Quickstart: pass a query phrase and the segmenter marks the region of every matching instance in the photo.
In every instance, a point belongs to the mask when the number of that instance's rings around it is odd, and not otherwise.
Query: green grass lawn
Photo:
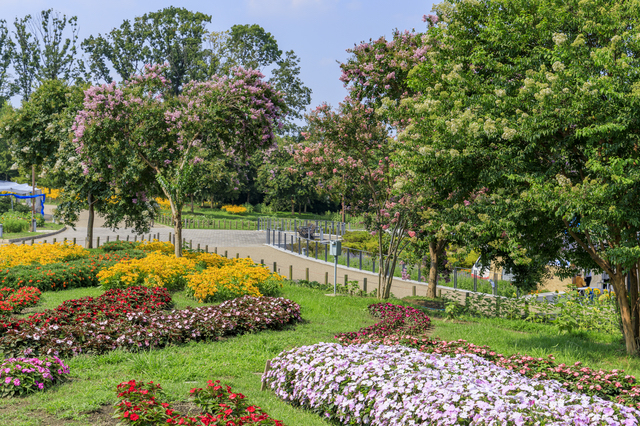
[[[5,239],[9,239],[31,237],[36,237],[41,236],[44,232],[28,232],[10,233],[4,232],[2,238]],[[55,224],[48,222],[45,225],[37,227],[37,230],[42,231],[47,230],[45,231],[52,232],[63,228],[64,224]]]
[[[16,399],[0,399],[0,425],[20,426],[53,424],[52,419],[61,419],[59,424],[77,425],[96,424],[92,416],[99,410],[112,412],[110,407],[116,400],[115,387],[118,383],[132,379],[157,382],[161,384],[172,401],[186,400],[189,389],[204,386],[207,380],[219,380],[232,386],[234,390],[245,394],[250,401],[262,407],[274,418],[283,420],[288,426],[309,426],[330,424],[316,414],[295,408],[281,401],[269,391],[260,392],[260,379],[267,359],[271,359],[283,350],[324,341],[332,343],[335,333],[358,330],[375,322],[366,309],[376,299],[352,297],[326,297],[323,291],[287,285],[283,290],[283,296],[300,304],[304,322],[282,331],[267,331],[230,338],[210,343],[193,343],[140,353],[116,351],[100,356],[81,356],[68,360],[72,374],[72,381],[42,394]],[[601,333],[559,334],[557,327],[512,320],[467,318],[459,321],[445,321],[440,318],[432,318],[434,326],[432,335],[449,340],[464,339],[479,345],[488,345],[507,356],[518,352],[534,356],[556,355],[558,362],[572,363],[579,361],[592,368],[623,369],[640,378],[640,359],[625,356],[620,335],[609,336]],[[43,294],[41,303],[36,310],[55,307],[66,299],[100,295],[102,291],[98,287]],[[180,293],[173,296],[178,308],[197,304]]]

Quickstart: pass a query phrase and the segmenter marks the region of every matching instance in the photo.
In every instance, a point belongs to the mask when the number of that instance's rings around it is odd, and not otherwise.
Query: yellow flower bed
[[[233,214],[242,214],[247,212],[247,208],[242,206],[230,205],[225,205],[221,207],[221,210],[223,210]]]
[[[155,201],[159,204],[161,208],[165,209],[169,209],[171,208],[169,200],[165,198],[155,198]]]
[[[144,258],[140,259],[134,259],[118,263],[111,267],[100,271],[97,276],[102,286],[107,289],[116,288],[124,288],[132,286],[164,287],[170,290],[179,290],[183,288],[186,282],[186,276],[196,268],[196,260],[184,257],[178,258],[171,255],[166,255],[158,251],[153,251]]]
[[[156,239],[152,241],[144,241],[137,244],[136,248],[142,250],[146,252],[155,252],[157,251],[166,254],[173,254],[175,250],[174,245],[170,242],[162,242]]]
[[[48,188],[44,187],[37,187],[45,194],[47,199],[59,199],[62,193],[63,193],[63,189]]]
[[[232,259],[219,268],[213,267],[197,273],[191,274],[187,279],[187,286],[195,299],[201,302],[211,302],[231,299],[245,295],[259,296],[266,295],[275,295],[282,284],[283,277],[276,273],[271,273],[267,268],[257,265],[250,259]]]
[[[42,243],[31,245],[16,245],[12,244],[8,245],[0,246],[0,268],[6,268],[21,265],[27,265],[37,263],[42,265],[70,260],[87,257],[90,253],[82,247],[69,241],[50,244],[51,243]]]

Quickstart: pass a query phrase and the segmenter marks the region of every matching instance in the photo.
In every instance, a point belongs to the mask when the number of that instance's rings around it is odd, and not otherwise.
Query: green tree
[[[206,53],[202,48],[207,35],[205,24],[211,22],[211,16],[198,12],[192,12],[184,8],[168,7],[156,12],[148,13],[134,19],[133,23],[127,20],[104,36],[100,35],[96,37],[91,36],[82,42],[82,47],[89,57],[89,68],[95,79],[109,82],[113,81],[109,68],[111,66],[122,81],[129,80],[133,75],[142,73],[146,64],[167,63],[171,90],[174,95],[180,93],[184,85],[192,80],[203,80],[211,76],[205,63]]]
[[[431,47],[426,61],[411,73],[412,87],[423,94],[411,107],[412,124],[402,136],[409,147],[433,167],[422,171],[437,181],[451,179],[463,183],[465,174],[476,189],[475,199],[463,198],[478,218],[478,232],[487,243],[505,250],[518,266],[529,264],[542,253],[544,260],[564,259],[581,268],[604,270],[610,276],[617,299],[628,353],[638,353],[639,325],[637,264],[640,257],[640,212],[636,207],[640,198],[638,104],[640,100],[640,38],[638,20],[640,6],[634,2],[590,0],[586,1],[562,1],[487,0],[483,1],[455,1],[438,6],[425,40]],[[631,277],[630,293],[624,280],[627,275]]]
[[[78,76],[78,61],[76,57],[77,25],[77,16],[67,19],[66,15],[61,16],[50,9],[41,11],[39,16],[33,17],[29,15],[21,19],[16,18],[14,23],[15,51],[12,59],[14,68],[17,75],[12,89],[21,95],[24,100],[28,100],[32,92],[40,82],[58,79],[68,82],[73,82]],[[65,31],[71,32],[65,39]]]
[[[9,180],[10,169],[14,163],[10,148],[10,138],[3,135],[4,134],[2,125],[8,116],[13,115],[13,109],[10,104],[6,102],[2,102],[0,109],[0,174],[3,180]]]
[[[179,257],[182,253],[182,210],[187,196],[195,191],[198,181],[196,177],[200,170],[204,156],[214,153],[221,158],[234,157],[244,158],[257,150],[270,148],[274,139],[273,129],[284,105],[279,95],[262,80],[258,71],[237,69],[232,78],[215,77],[205,82],[192,82],[186,85],[180,96],[173,96],[171,82],[163,75],[170,70],[163,66],[147,67],[146,73],[118,86],[114,83],[88,89],[85,98],[85,109],[79,113],[74,127],[76,148],[85,174],[110,184],[120,200],[106,216],[108,225],[115,225],[114,219],[122,217],[134,219],[144,214],[150,220],[156,212],[150,209],[150,200],[161,193],[170,201],[176,239],[175,255]]]
[[[274,63],[279,60],[282,53],[274,37],[257,24],[251,25],[234,25],[229,32],[226,42],[226,62],[225,67],[229,70],[234,67],[240,66],[247,68],[260,70]]]
[[[11,90],[9,69],[14,49],[14,45],[9,35],[5,20],[0,20],[0,106],[1,108],[11,95]]]
[[[277,67],[272,71],[272,75],[269,81],[276,89],[284,93],[284,99],[287,106],[287,116],[281,129],[279,129],[279,134],[293,136],[298,135],[302,129],[296,122],[303,120],[303,114],[307,107],[311,102],[311,89],[305,86],[300,78],[300,70],[299,59],[292,50],[285,52],[284,57],[277,60]]]

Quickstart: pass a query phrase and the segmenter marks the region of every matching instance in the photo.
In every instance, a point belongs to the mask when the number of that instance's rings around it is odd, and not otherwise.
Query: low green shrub
[[[0,270],[0,285],[12,288],[31,286],[35,287],[42,291],[53,291],[84,287],[94,287],[99,285],[97,275],[100,270],[109,267],[122,260],[145,257],[145,253],[138,250],[130,250],[112,253],[96,254],[86,258],[75,260],[44,265],[22,265]]]
[[[126,250],[131,250],[136,249],[138,244],[133,242],[127,241],[114,241],[108,242],[99,247],[105,252],[110,252]]]
[[[3,232],[10,233],[18,233],[26,231],[28,227],[28,223],[25,221],[17,219],[5,219],[2,224],[3,224]]]

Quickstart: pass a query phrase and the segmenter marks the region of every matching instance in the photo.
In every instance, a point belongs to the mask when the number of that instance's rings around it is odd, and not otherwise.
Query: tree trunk
[[[182,257],[182,226],[181,209],[174,205],[173,201],[169,198],[171,208],[172,212],[172,218],[174,227],[174,231],[176,243],[175,242],[174,252],[176,257]]]
[[[250,204],[250,192],[248,192],[247,195],[247,204]]]
[[[378,290],[377,295],[378,299],[383,299],[383,291],[384,263],[384,255],[382,249],[383,237],[381,229],[378,233],[378,241],[379,245],[378,249],[379,253],[379,277]]]
[[[293,198],[291,200],[291,211],[292,215],[295,214],[295,202]]]
[[[93,248],[93,238],[94,216],[94,207],[93,196],[89,192],[87,202],[88,200],[88,214],[87,233],[85,243],[85,248],[89,249]]]
[[[214,196],[215,195],[211,194],[211,206],[210,206],[212,210],[214,207]]]
[[[190,195],[191,207],[191,212],[193,215],[194,211],[194,198],[193,194]]]
[[[345,201],[345,199],[344,195],[343,193],[342,200],[342,222],[345,223],[346,221]]]
[[[634,333],[633,327],[632,314],[629,303],[625,280],[625,276],[622,272],[621,268],[616,268],[610,276],[613,285],[619,308],[627,353],[631,355],[637,353],[638,347],[637,337]]]
[[[299,216],[301,214],[302,206],[300,203],[298,206],[298,212]]]
[[[630,289],[629,298],[631,306],[632,318],[632,323],[633,335],[637,337],[640,335],[640,312],[639,308],[638,269],[637,270],[638,264],[637,262],[630,270]]]
[[[429,280],[428,282],[427,297],[431,298],[435,298],[436,294],[438,274],[438,255],[437,244],[435,241],[429,242],[430,262]]]
[[[307,213],[307,204],[305,201],[304,208],[304,213]]]

